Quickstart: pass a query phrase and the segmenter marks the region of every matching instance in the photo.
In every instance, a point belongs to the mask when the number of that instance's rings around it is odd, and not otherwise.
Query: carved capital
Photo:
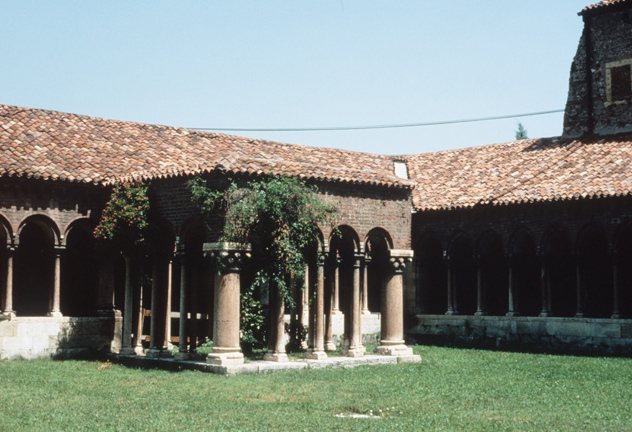
[[[325,266],[325,264],[328,258],[329,254],[328,252],[318,252],[317,257],[317,265],[320,266]]]
[[[203,247],[204,255],[217,261],[221,271],[238,272],[242,270],[245,260],[251,257],[250,245],[246,244],[230,243],[205,243]]]
[[[392,267],[395,271],[397,273],[401,273],[406,267],[408,263],[412,262],[412,258],[410,257],[391,257],[389,261]]]

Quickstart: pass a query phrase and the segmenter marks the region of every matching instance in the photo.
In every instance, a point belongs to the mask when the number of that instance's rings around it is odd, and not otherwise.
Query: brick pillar
[[[11,245],[7,245],[7,270],[5,287],[4,298],[4,307],[3,314],[11,319],[16,316],[15,312],[13,309],[13,260],[15,252],[15,248]]]
[[[317,283],[315,304],[311,307],[314,311],[313,318],[310,323],[310,328],[314,327],[313,334],[313,344],[310,350],[305,354],[305,358],[320,360],[328,357],[325,351],[324,318],[324,295],[325,273],[325,263],[327,259],[327,253],[323,252],[318,254],[317,271]]]
[[[235,243],[205,243],[202,248],[209,257],[219,261],[219,273],[215,276],[214,291],[214,300],[213,352],[207,355],[207,363],[219,365],[229,365],[242,364],[244,360],[240,345],[240,276],[245,258],[250,258],[250,245]]]
[[[377,353],[386,355],[405,356],[410,356],[413,354],[412,349],[405,345],[404,336],[403,278],[403,271],[407,263],[412,262],[413,250],[390,250],[390,258],[391,270],[382,288],[381,305],[381,339],[380,344],[376,349]]]
[[[53,283],[49,309],[48,316],[51,317],[61,317],[62,315],[60,308],[60,297],[61,275],[61,255],[63,250],[65,250],[65,246],[55,246],[54,250],[55,254],[54,263],[54,268]]]
[[[343,350],[343,355],[350,357],[363,357],[365,349],[362,343],[361,323],[360,274],[361,263],[363,259],[363,255],[359,254],[355,254],[353,264],[353,278],[352,289],[350,297],[351,301],[346,311],[350,316],[345,318],[345,321],[349,320],[350,324],[348,327],[350,335],[345,335],[345,339],[349,341],[349,346]]]

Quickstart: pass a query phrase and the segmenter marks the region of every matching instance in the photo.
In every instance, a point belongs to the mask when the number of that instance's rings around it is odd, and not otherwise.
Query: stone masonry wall
[[[569,84],[569,92],[564,121],[564,135],[573,137],[592,132],[600,134],[623,132],[632,130],[632,101],[629,97],[624,101],[613,101],[608,99],[608,68],[620,62],[632,61],[632,19],[631,10],[629,6],[624,10],[607,8],[607,12],[594,15],[589,14],[584,18],[585,26],[571,70]],[[587,67],[587,51],[590,71]],[[591,92],[591,97],[587,97],[587,92]]]

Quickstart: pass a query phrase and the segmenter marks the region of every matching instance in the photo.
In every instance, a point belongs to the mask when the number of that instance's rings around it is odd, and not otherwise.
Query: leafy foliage
[[[125,252],[144,244],[148,225],[149,199],[147,193],[148,185],[140,183],[130,183],[128,184],[116,184],[113,189],[109,200],[93,233],[95,238],[112,243],[117,249]]]
[[[193,201],[207,216],[215,213],[224,217],[224,223],[220,242],[250,242],[253,246],[253,250],[257,258],[254,262],[255,272],[253,287],[269,286],[272,291],[276,289],[282,293],[287,304],[293,305],[292,292],[296,289],[302,289],[305,275],[306,255],[315,244],[319,233],[318,224],[333,222],[337,210],[334,205],[326,202],[318,196],[316,187],[306,185],[304,181],[288,176],[274,176],[240,185],[231,180],[226,187],[220,189],[210,188],[206,181],[198,177],[189,182]],[[257,312],[257,306],[250,301],[242,299],[242,317],[245,313],[251,317],[241,324],[244,331],[242,340],[249,339],[257,339],[261,343],[261,336],[257,336],[261,314]],[[253,291],[244,294],[252,298]]]
[[[253,349],[265,347],[266,342],[266,315],[260,301],[256,299],[254,286],[250,286],[241,296],[241,308],[240,321],[241,337],[240,337],[242,349],[245,355],[252,355]]]
[[[212,189],[199,177],[189,182],[193,200],[204,213],[209,214],[216,211],[224,215],[224,223],[221,241],[230,242],[250,242],[258,247],[256,285],[267,283],[280,289],[290,303],[291,285],[301,286],[304,281],[306,254],[318,237],[318,224],[332,222],[337,210],[335,206],[322,200],[317,194],[317,188],[306,185],[302,180],[287,176],[274,176],[267,179],[252,181],[242,187],[232,180],[224,190]]]

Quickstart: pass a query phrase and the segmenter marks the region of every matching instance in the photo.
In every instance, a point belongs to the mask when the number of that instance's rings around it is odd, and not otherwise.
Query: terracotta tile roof
[[[419,210],[471,207],[479,203],[508,204],[512,203],[608,196],[632,195],[632,134],[572,140],[559,138],[528,140],[408,156],[407,160],[410,178],[417,182],[413,195],[413,207]]]
[[[413,182],[395,177],[392,158],[384,156],[333,149],[300,146],[172,127],[117,121],[59,112],[0,105],[0,176],[37,178],[109,184],[117,180],[165,178],[221,170],[233,173],[289,174],[308,179],[350,183],[362,183],[395,187],[412,188]]]
[[[627,2],[629,2],[629,0],[602,0],[601,2],[590,5],[584,8],[579,14],[581,15],[585,13],[590,12],[596,9],[601,10],[603,7],[610,6],[618,4],[623,4]]]

